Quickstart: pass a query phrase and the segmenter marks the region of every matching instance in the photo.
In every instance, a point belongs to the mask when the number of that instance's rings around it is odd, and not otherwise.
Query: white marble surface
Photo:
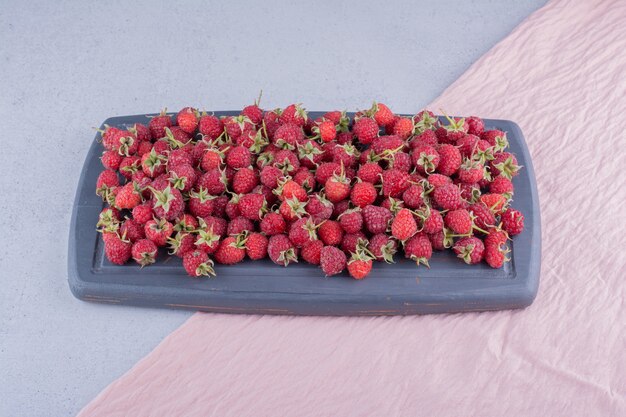
[[[253,100],[263,88],[263,105],[274,108],[298,100],[312,110],[366,108],[375,97],[399,112],[415,112],[432,100],[480,56],[545,1],[505,2],[478,0],[467,2],[368,2],[340,5],[329,2],[227,2],[207,4],[194,0],[179,4],[159,2],[38,2],[1,1],[0,10],[0,113],[4,117],[0,135],[0,272],[0,416],[72,416],[107,385],[126,371],[191,314],[182,312],[90,304],[73,299],[67,285],[67,241],[72,202],[80,169],[97,125],[108,116],[154,112],[165,106],[173,110],[189,104],[209,110],[240,108]]]

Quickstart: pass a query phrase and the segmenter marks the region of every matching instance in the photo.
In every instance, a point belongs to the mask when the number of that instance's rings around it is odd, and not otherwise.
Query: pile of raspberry
[[[479,117],[440,119],[426,109],[411,117],[397,115],[381,102],[355,114],[352,120],[342,111],[333,111],[313,120],[299,104],[264,112],[257,103],[245,107],[238,116],[217,117],[187,106],[174,116],[162,112],[147,123],[123,127],[106,127],[101,133],[103,170],[97,180],[96,191],[106,204],[96,224],[103,237],[106,257],[113,263],[122,265],[132,259],[143,267],[155,263],[161,247],[166,247],[170,255],[180,257],[187,273],[194,277],[214,274],[214,263],[229,265],[268,257],[280,267],[301,261],[320,266],[326,277],[346,271],[357,280],[369,275],[375,260],[392,263],[397,255],[427,266],[434,250],[452,249],[462,263],[475,264],[484,261],[493,268],[500,268],[507,260],[509,238],[524,231],[524,216],[510,206],[514,192],[512,180],[520,168],[508,145],[505,131],[487,130]]]

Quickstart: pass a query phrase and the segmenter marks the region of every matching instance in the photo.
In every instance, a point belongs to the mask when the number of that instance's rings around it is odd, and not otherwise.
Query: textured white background
[[[153,112],[167,105],[172,111],[188,104],[211,110],[241,108],[264,90],[263,104],[268,107],[283,106],[297,100],[312,110],[366,108],[374,98],[387,103],[397,112],[414,112],[436,97],[472,63],[545,1],[541,0],[445,2],[363,2],[341,5],[330,2],[292,2],[291,6],[276,2],[221,2],[144,3],[106,2],[97,5],[78,2],[24,2],[1,0],[0,5],[0,111],[3,121],[0,139],[0,416],[71,416],[187,318],[190,313],[86,304],[73,298],[67,286],[66,251],[71,207],[78,174],[95,132],[91,128],[109,116]]]

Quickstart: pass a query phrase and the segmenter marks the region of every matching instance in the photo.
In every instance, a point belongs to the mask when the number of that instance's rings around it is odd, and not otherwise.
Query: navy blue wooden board
[[[103,149],[97,134],[84,163],[73,208],[68,251],[68,279],[71,292],[81,300],[104,303],[229,313],[311,315],[402,315],[494,310],[524,308],[532,303],[537,293],[540,272],[541,234],[538,196],[532,162],[520,128],[511,121],[486,119],[485,124],[488,129],[496,128],[507,132],[510,148],[523,168],[514,179],[515,191],[514,206],[525,214],[526,230],[511,243],[511,260],[501,269],[493,269],[485,264],[469,266],[457,259],[451,251],[435,252],[428,269],[396,256],[396,264],[375,263],[371,274],[362,281],[353,280],[346,273],[326,279],[320,269],[302,262],[282,268],[268,261],[248,261],[232,266],[216,265],[217,278],[192,278],[187,276],[178,258],[168,256],[163,249],[156,264],[142,269],[133,262],[123,266],[113,265],[104,258],[103,244],[95,226],[103,204],[95,192],[96,179],[102,169],[99,158]],[[146,115],[110,117],[102,125],[127,127],[137,122],[148,123]],[[230,115],[238,112],[216,112],[217,115]],[[309,116],[318,117],[321,113],[311,112]]]

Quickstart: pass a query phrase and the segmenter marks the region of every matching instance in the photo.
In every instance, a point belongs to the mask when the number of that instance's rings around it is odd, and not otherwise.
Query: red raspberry
[[[246,249],[246,253],[249,258],[253,260],[257,260],[264,259],[267,255],[268,242],[268,238],[264,235],[259,233],[251,233],[248,237],[245,244]]]
[[[279,234],[283,234],[286,230],[287,226],[283,216],[278,213],[274,212],[268,212],[263,218],[260,223],[260,228],[263,233],[268,236],[271,236]]]
[[[141,203],[141,194],[138,189],[137,185],[133,182],[129,182],[119,189],[119,191],[115,197],[115,206],[119,209],[132,209]]]
[[[307,262],[314,265],[319,265],[320,263],[321,251],[324,246],[323,242],[320,240],[314,240],[304,245],[301,251],[300,256]]]
[[[508,251],[505,244],[490,244],[486,241],[485,249],[484,254],[484,258],[487,264],[493,268],[501,268],[506,260],[506,254]]]
[[[414,128],[413,120],[410,118],[406,118],[402,117],[397,119],[393,127],[393,133],[398,136],[402,139],[407,139],[412,135]]]
[[[347,265],[348,271],[350,275],[355,279],[359,280],[365,278],[371,272],[372,266],[372,260],[369,256],[362,253],[354,253],[351,258]]]
[[[524,229],[524,217],[522,213],[517,210],[510,208],[508,208],[502,215],[501,219],[503,228],[510,236],[514,236],[520,234]]]
[[[379,164],[375,162],[368,162],[360,166],[356,175],[360,179],[365,182],[376,184],[380,181],[383,170]]]
[[[187,192],[193,188],[197,179],[197,175],[196,172],[192,166],[187,164],[182,164],[169,167],[169,180],[173,187],[183,192]]]
[[[190,251],[184,255],[183,260],[183,265],[189,276],[196,277],[212,275],[216,275],[213,268],[213,261],[209,259],[207,253],[200,251]]]
[[[212,229],[215,234],[222,237],[226,236],[227,226],[227,221],[223,218],[215,217],[217,216],[214,215],[203,218],[206,225],[206,229]]]
[[[322,162],[318,167],[315,173],[315,177],[316,181],[320,184],[324,184],[335,174],[339,175],[341,171],[341,167],[340,164],[333,162]]]
[[[327,121],[323,121],[319,123],[315,128],[314,126],[314,132],[320,137],[323,142],[330,142],[337,137],[337,132],[335,124],[329,120]]]
[[[286,235],[282,234],[270,236],[268,246],[268,254],[271,260],[278,265],[287,266],[289,263],[298,261],[298,251]]]
[[[344,174],[340,173],[339,175],[335,174],[330,178],[326,182],[324,188],[326,196],[331,202],[336,203],[345,199],[350,195],[350,182]]]
[[[144,266],[149,265],[155,262],[158,247],[151,240],[147,239],[140,239],[135,242],[132,246],[131,253],[133,258],[139,265]]]
[[[120,185],[119,179],[117,173],[110,169],[106,169],[100,173],[97,179],[96,184],[96,194],[106,198],[110,190]]]
[[[282,171],[276,167],[270,165],[266,165],[261,169],[260,174],[260,180],[262,184],[272,189],[277,188],[279,179],[283,176]]]
[[[428,234],[432,234],[437,233],[443,230],[444,220],[441,214],[438,210],[434,209],[430,209],[426,218],[423,222],[423,231]]]
[[[221,241],[214,255],[215,261],[221,264],[230,265],[238,263],[242,261],[246,255],[245,248],[245,241],[241,239],[241,235],[239,236],[229,236]]]
[[[369,205],[363,208],[363,216],[365,225],[368,231],[373,234],[384,233],[387,229],[388,225],[392,218],[392,214],[391,211],[383,207]]]
[[[416,233],[418,229],[417,223],[414,218],[412,212],[405,208],[398,211],[392,223],[391,228],[392,236],[401,241],[404,241],[408,239]]]
[[[444,210],[453,210],[461,206],[462,201],[460,191],[457,185],[451,184],[447,184],[440,187],[436,188],[432,194],[435,204],[440,208]]]
[[[484,203],[479,202],[469,206],[469,211],[473,214],[474,218],[475,225],[479,228],[484,230],[488,230],[489,228],[494,227],[496,223],[496,219],[494,215]]]
[[[465,119],[466,125],[467,123],[468,128],[467,132],[470,134],[479,136],[483,133],[484,129],[484,123],[482,119],[476,116],[470,116]]]
[[[494,178],[492,182],[490,183],[489,188],[490,193],[503,194],[513,194],[514,190],[513,184],[511,180],[503,176],[499,176]]]
[[[422,145],[427,145],[435,148],[438,143],[437,136],[433,130],[426,130],[418,135],[414,136],[409,145],[413,149]]]
[[[474,184],[480,181],[484,176],[485,170],[483,165],[475,161],[466,158],[466,159],[461,166],[458,172],[458,177],[461,182],[467,184]]]
[[[458,140],[456,144],[460,152],[463,157],[471,158],[475,154],[478,149],[480,139],[478,136],[467,134],[462,137]]]
[[[500,152],[494,155],[494,159],[490,161],[490,170],[492,177],[496,177],[500,175],[510,179],[518,174],[521,167],[518,165],[516,157],[512,154],[508,152]]]
[[[319,222],[323,220],[329,219],[332,215],[334,206],[323,194],[314,194],[309,200],[305,208],[307,213],[317,221]]]
[[[361,144],[366,145],[371,144],[374,139],[378,136],[379,132],[379,127],[375,120],[365,117],[363,117],[355,121],[353,128],[353,132]]]
[[[445,225],[449,228],[455,233],[461,235],[466,235],[471,233],[473,225],[471,215],[467,210],[463,209],[459,209],[455,210],[452,210],[447,213],[444,218]]]
[[[402,196],[405,206],[412,209],[416,209],[422,207],[424,204],[424,190],[422,186],[415,184],[411,184],[404,192]]]
[[[214,140],[224,133],[224,127],[222,121],[218,117],[211,115],[203,115],[200,119],[198,125],[198,129],[201,134],[206,137],[210,140]]]
[[[253,232],[255,229],[255,225],[251,220],[246,218],[242,216],[237,216],[239,217],[234,218],[228,223],[227,230],[227,234],[232,236],[233,235],[238,235],[244,232]]]
[[[394,152],[402,151],[405,146],[405,143],[403,139],[396,135],[387,135],[378,137],[373,141],[370,148],[374,151],[376,155],[383,156],[389,155]]]
[[[110,262],[114,264],[121,265],[125,264],[129,260],[131,256],[132,245],[130,241],[119,237],[119,235],[115,233],[108,233],[105,242],[105,255]]]
[[[185,254],[196,249],[195,242],[195,237],[192,233],[180,231],[173,237],[168,238],[168,242],[170,250],[168,254],[174,255],[180,258],[183,258]]]
[[[362,208],[366,206],[374,203],[376,199],[378,194],[373,184],[369,182],[357,182],[352,188],[350,195],[350,201],[356,206]]]
[[[256,193],[250,193],[244,195],[240,197],[238,207],[241,215],[250,220],[254,220],[256,221],[260,220],[263,213],[266,209],[266,203],[265,198],[262,194]]]
[[[100,159],[104,167],[112,170],[117,171],[123,158],[124,157],[115,151],[104,151]]]
[[[452,184],[452,179],[449,177],[444,175],[438,174],[430,174],[432,175],[428,176],[428,181],[431,186],[435,188],[438,188],[448,184]]]
[[[122,224],[119,231],[119,234],[129,240],[133,243],[144,238],[145,238],[145,233],[143,229],[143,226],[133,219],[126,219]]]
[[[318,232],[320,238],[324,243],[326,245],[336,246],[340,244],[343,238],[344,231],[339,222],[331,220],[327,220],[321,224],[320,224]]]
[[[488,194],[483,194],[480,198],[481,202],[482,202],[495,214],[499,214],[504,210],[507,200],[503,195],[490,193]]]
[[[184,131],[191,134],[191,133],[195,132],[196,128],[198,125],[198,111],[190,107],[184,107],[177,115],[177,123],[180,128]]]
[[[432,146],[424,144],[416,146],[411,154],[412,162],[416,167],[419,173],[424,174],[432,174],[437,168],[439,164],[440,160],[440,156],[436,149]]]
[[[493,130],[483,131],[480,135],[481,139],[485,140],[489,142],[490,146],[496,146],[496,144],[500,142],[504,138],[506,138],[506,133],[500,130],[495,129]]]
[[[288,237],[291,242],[297,247],[300,248],[306,244],[314,240],[318,240],[317,233],[317,226],[312,218],[306,217],[297,220],[291,224]]]
[[[215,197],[210,195],[204,188],[200,187],[197,191],[192,191],[189,195],[188,208],[191,214],[197,217],[205,217],[209,216],[213,213],[214,207],[214,203]]]
[[[301,126],[295,124],[290,123],[282,125],[278,128],[274,134],[271,142],[280,148],[287,149],[294,149],[298,144],[304,140],[304,133]]]
[[[388,263],[394,263],[393,257],[397,251],[397,246],[396,241],[392,239],[387,235],[383,233],[375,234],[369,241],[368,248],[372,253],[378,261],[384,261]]]
[[[297,104],[292,104],[283,109],[279,119],[281,124],[293,123],[301,127],[304,126],[308,118],[307,114],[304,108]]]
[[[453,247],[455,254],[467,264],[476,264],[480,262],[483,258],[485,248],[483,242],[479,238],[473,237],[464,237],[466,238],[459,239]]]
[[[348,210],[339,216],[339,222],[341,226],[346,233],[355,233],[359,232],[362,228],[363,224],[363,218],[360,210],[358,208],[356,209]]]
[[[181,192],[177,189],[168,186],[160,192],[158,189],[153,189],[153,202],[154,200],[153,210],[156,216],[170,221],[176,219],[184,212],[185,204]]]
[[[460,167],[462,162],[462,158],[461,154],[457,148],[449,144],[444,144],[439,146],[438,151],[440,159],[437,169],[438,172],[443,175],[450,176],[454,175]]]
[[[263,117],[263,110],[261,110],[257,104],[255,104],[244,107],[241,114],[249,119],[254,125],[258,125],[262,123]]]
[[[141,204],[132,209],[132,218],[140,224],[143,225],[147,222],[152,219],[153,215],[152,207],[148,204]]]
[[[429,260],[432,255],[432,245],[427,235],[423,233],[418,233],[407,241],[404,246],[405,258],[410,259],[416,262],[419,267],[420,263],[429,267]]]
[[[243,146],[234,146],[226,155],[226,164],[230,167],[236,169],[247,167],[251,165],[252,161],[252,157],[249,149]]]
[[[294,176],[293,180],[307,190],[311,191],[315,189],[317,184],[313,173],[308,169],[304,167],[301,167]]]
[[[438,232],[431,234],[428,235],[429,239],[431,242],[433,249],[433,250],[437,250],[441,251],[447,249],[446,239],[446,235],[444,231],[443,230],[439,230]]]
[[[240,168],[235,174],[233,178],[232,184],[232,188],[235,193],[241,194],[245,194],[250,192],[258,185],[259,181],[257,176],[256,171],[251,168]]]
[[[166,110],[164,110],[157,116],[153,117],[150,121],[148,125],[151,137],[155,139],[159,139],[166,136],[165,128],[168,128],[172,126],[172,122],[170,117],[166,114]]]
[[[394,115],[392,111],[386,105],[382,103],[377,103],[375,101],[370,111],[373,115],[376,122],[380,127],[384,127],[390,124],[394,121]]]
[[[172,235],[173,231],[173,224],[164,219],[157,220],[153,219],[145,223],[144,228],[145,236],[152,241],[159,247],[166,245],[167,239]]]
[[[383,182],[382,192],[383,196],[388,197],[397,197],[401,196],[404,191],[409,187],[410,183],[408,182],[409,176],[406,172],[403,172],[397,169],[388,169],[382,172],[382,184]]]
[[[214,169],[209,171],[204,174],[198,179],[196,183],[197,187],[201,187],[206,189],[209,194],[216,196],[220,195],[226,191],[226,187],[228,183],[228,179],[225,172],[219,169]]]
[[[364,233],[359,231],[355,233],[346,233],[343,238],[341,244],[341,248],[346,254],[355,253],[359,246],[367,246],[368,241]]]
[[[333,246],[326,246],[321,250],[320,259],[320,264],[323,271],[326,276],[332,276],[340,273],[346,268],[347,260],[345,253],[338,248]]]
[[[333,208],[333,212],[331,216],[331,218],[336,219],[343,213],[349,209],[350,208],[350,204],[349,200],[346,199],[334,204]]]

